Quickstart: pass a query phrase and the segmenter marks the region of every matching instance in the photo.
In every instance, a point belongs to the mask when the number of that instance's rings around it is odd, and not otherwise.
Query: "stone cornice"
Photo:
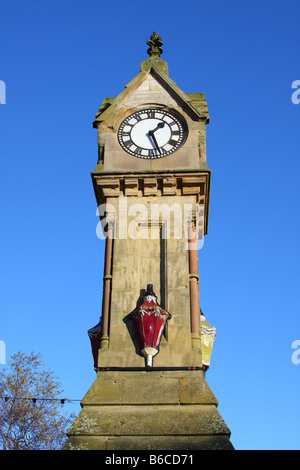
[[[202,206],[203,210],[204,224],[204,234],[206,234],[208,229],[208,221],[210,190],[210,179],[211,175],[209,170],[203,171],[169,171],[163,172],[132,172],[128,173],[120,172],[91,173],[96,197],[98,206],[106,203],[107,198],[116,198],[124,196],[131,197],[140,197],[140,198],[152,196],[166,197],[183,196],[194,196],[196,205]]]

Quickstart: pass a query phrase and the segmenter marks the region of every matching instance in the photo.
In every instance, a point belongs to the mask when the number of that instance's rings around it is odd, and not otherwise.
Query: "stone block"
[[[191,436],[226,434],[229,435],[230,431],[214,405],[187,405],[183,406],[166,405],[112,406],[108,405],[103,407],[95,406],[85,406],[69,431],[71,435],[112,436]]]
[[[134,451],[141,450],[145,451],[166,450],[182,451],[205,450],[234,450],[228,436],[218,435],[220,436],[192,436],[188,437],[184,436],[122,436],[115,437],[107,436],[71,436],[62,450],[93,450],[122,451],[129,450]]]
[[[217,406],[218,402],[216,398],[207,383],[203,377],[181,377],[179,381],[180,395],[180,404],[213,404]]]

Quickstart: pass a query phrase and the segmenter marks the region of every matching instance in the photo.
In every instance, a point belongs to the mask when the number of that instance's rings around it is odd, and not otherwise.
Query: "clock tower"
[[[206,150],[206,126],[209,120],[205,93],[184,93],[168,75],[168,65],[162,58],[162,40],[155,31],[147,43],[149,58],[140,64],[140,72],[116,98],[105,98],[96,115],[93,125],[98,131],[98,160],[92,178],[100,220],[97,229],[99,236],[105,237],[106,247],[104,265],[102,314],[99,324],[89,330],[95,370],[98,376],[82,401],[82,410],[69,432],[65,449],[140,450],[165,450],[232,449],[230,431],[217,410],[218,402],[204,378],[209,365],[216,329],[208,324],[200,306],[198,259],[198,249],[208,229],[208,222],[211,172],[207,167]]]

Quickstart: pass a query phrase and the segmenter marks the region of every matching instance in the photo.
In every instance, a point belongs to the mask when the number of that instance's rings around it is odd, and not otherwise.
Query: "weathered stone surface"
[[[98,367],[144,367],[145,361],[139,351],[135,329],[128,316],[134,309],[143,289],[149,284],[153,284],[159,303],[172,315],[161,343],[160,353],[154,357],[155,366],[188,367],[201,365],[201,346],[191,342],[189,275],[189,268],[186,218],[191,213],[196,213],[197,198],[206,193],[209,173],[189,172],[180,173],[119,175],[119,185],[115,174],[104,176],[104,191],[108,191],[110,176],[112,180],[112,194],[106,198],[109,206],[108,219],[114,214],[116,235],[113,244],[112,277],[111,282],[109,332],[109,343],[107,348],[99,350]],[[118,196],[124,196],[127,187],[141,194],[124,198],[115,197],[115,190],[119,191]],[[175,196],[163,196],[164,184],[170,189],[171,185],[177,191]],[[125,212],[128,216],[126,220],[125,234],[122,238],[121,216]],[[102,188],[102,177],[95,176],[96,188]],[[151,189],[157,195],[145,195],[145,188]],[[184,196],[182,192],[184,187],[188,188],[188,195]],[[140,217],[140,207],[142,203],[144,211]]]
[[[218,402],[204,378],[199,373],[198,377],[186,376],[164,376],[156,372],[140,372],[130,377],[123,378],[118,376],[105,378],[106,372],[102,372],[102,377],[96,379],[82,401],[82,405],[112,405],[117,404],[122,405],[157,404],[161,404],[188,405],[186,404],[218,405]]]
[[[135,373],[131,372],[112,372],[102,373],[102,377],[95,380],[92,386],[82,401],[83,408],[69,432],[69,439],[65,447],[67,449],[138,450],[151,449],[233,449],[229,440],[230,431],[216,408],[218,403],[210,388],[202,376],[200,371],[179,373],[175,371],[160,372],[154,371],[150,373],[144,372]]]
[[[218,405],[218,402],[216,398],[207,383],[203,377],[181,377],[179,381],[180,395],[180,404],[213,404]]]
[[[193,405],[149,405],[131,406],[130,405],[116,406],[85,406],[70,430],[70,435],[115,436],[134,436],[138,435],[151,436],[155,436],[159,435],[166,436],[225,435],[229,435],[230,431],[214,405],[203,405],[199,406]]]
[[[219,435],[221,436],[151,436],[151,439],[147,436],[122,436],[110,437],[106,436],[102,437],[98,436],[72,436],[67,443],[64,450],[105,450],[109,451],[126,450],[144,450],[148,451],[155,450],[174,450],[179,451],[184,450],[188,451],[197,450],[234,450],[228,436]]]

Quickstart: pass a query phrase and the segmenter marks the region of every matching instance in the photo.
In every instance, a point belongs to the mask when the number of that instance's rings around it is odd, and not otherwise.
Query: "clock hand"
[[[151,133],[153,133],[157,131],[159,129],[164,127],[165,123],[166,122],[159,122],[156,128],[151,131]],[[150,134],[150,131],[149,132]]]
[[[165,123],[163,122],[159,122],[155,129],[151,130],[149,130],[149,135],[152,139],[154,143],[154,144],[161,155],[161,152],[156,140],[155,135],[154,137],[154,132],[155,132],[159,129],[164,127]]]
[[[161,152],[156,140],[155,135],[154,137],[154,132],[153,130],[149,130],[149,135],[152,139],[156,148],[159,152],[161,155]]]

